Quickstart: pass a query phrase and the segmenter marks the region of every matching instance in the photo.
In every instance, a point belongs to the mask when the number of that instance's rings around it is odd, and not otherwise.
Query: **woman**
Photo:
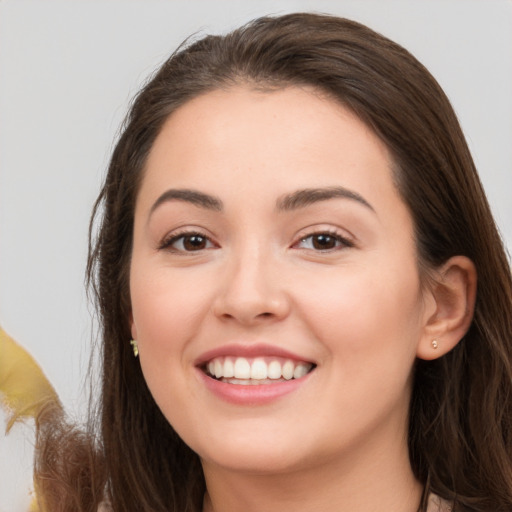
[[[327,16],[296,14],[257,20],[223,37],[210,36],[177,50],[136,97],[115,151],[94,214],[102,218],[90,254],[88,276],[97,294],[103,329],[103,372],[99,440],[54,429],[59,415],[42,417],[36,482],[49,510],[93,510],[104,497],[115,510],[187,511],[282,510],[506,511],[512,507],[511,342],[512,289],[509,265],[460,127],[446,97],[430,74],[406,50],[355,22]]]

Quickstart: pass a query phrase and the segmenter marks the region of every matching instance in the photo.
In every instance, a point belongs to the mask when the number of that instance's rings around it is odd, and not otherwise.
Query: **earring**
[[[438,347],[438,341],[434,339],[431,343],[431,344],[433,348],[433,349],[437,349]]]
[[[131,340],[130,343],[132,345],[133,351],[135,357],[138,357],[139,353],[137,341],[135,340]]]

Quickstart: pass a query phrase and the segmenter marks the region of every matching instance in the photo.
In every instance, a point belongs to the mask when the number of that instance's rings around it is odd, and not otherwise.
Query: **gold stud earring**
[[[130,343],[132,345],[133,351],[135,357],[138,357],[139,353],[137,341],[135,340],[131,340]]]
[[[438,341],[434,339],[434,341],[433,339],[431,343],[433,348],[433,349],[437,349],[438,347]]]

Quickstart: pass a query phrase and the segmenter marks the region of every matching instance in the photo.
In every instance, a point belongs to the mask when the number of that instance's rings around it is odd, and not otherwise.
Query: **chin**
[[[216,441],[212,439],[207,446],[203,445],[192,448],[200,457],[203,464],[223,468],[224,470],[248,473],[263,474],[288,472],[299,468],[304,463],[300,454],[296,449],[301,443],[284,443],[280,440],[266,437],[257,438],[253,435],[243,435],[238,437],[234,435],[226,435]]]
[[[260,475],[267,475],[291,472],[300,468],[302,465],[299,460],[292,460],[289,453],[285,456],[268,453],[268,451],[256,453],[242,453],[240,449],[238,452],[228,453],[221,457],[217,456],[207,457],[200,457],[203,465],[219,467],[226,471],[241,473]]]

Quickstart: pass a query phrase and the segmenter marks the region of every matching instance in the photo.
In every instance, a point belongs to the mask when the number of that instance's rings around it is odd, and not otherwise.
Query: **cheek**
[[[382,266],[371,266],[351,267],[349,271],[341,270],[310,283],[308,288],[302,290],[304,316],[309,319],[310,328],[316,330],[316,337],[323,340],[328,349],[332,352],[343,355],[347,360],[363,357],[368,361],[374,360],[378,363],[378,358],[387,357],[387,353],[403,354],[407,359],[414,359],[415,347],[421,332],[421,299],[419,277],[415,266],[409,263],[402,266],[389,266],[386,272],[379,270]]]
[[[190,392],[186,382],[192,367],[188,349],[190,340],[194,339],[203,317],[208,308],[205,302],[205,295],[198,286],[191,286],[191,282],[184,283],[175,275],[167,270],[159,270],[152,275],[149,271],[133,267],[130,284],[133,320],[138,334],[139,358],[144,377],[154,399],[162,412],[171,424],[179,423],[181,415],[187,410]]]
[[[133,321],[138,335],[138,340],[142,358],[154,358],[156,363],[161,359],[176,358],[176,351],[184,346],[194,335],[208,307],[206,296],[202,287],[194,285],[194,280],[189,279],[185,282],[181,282],[179,276],[165,270],[157,272],[153,275],[142,272],[135,268],[132,272],[130,285]]]

